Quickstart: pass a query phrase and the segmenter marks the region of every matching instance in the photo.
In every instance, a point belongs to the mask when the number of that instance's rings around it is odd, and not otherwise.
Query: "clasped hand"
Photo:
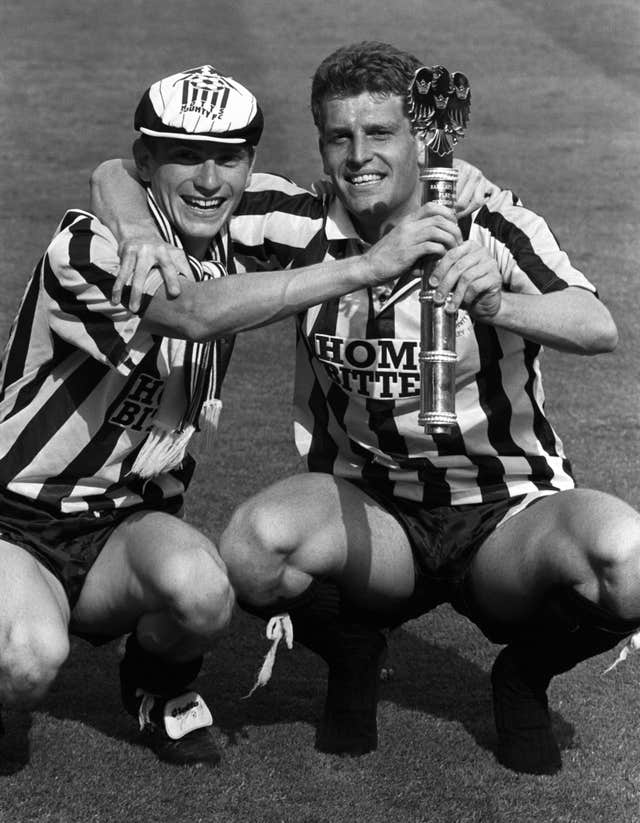
[[[496,262],[487,249],[475,242],[467,240],[445,253],[438,261],[429,278],[429,285],[436,291],[435,298],[436,303],[445,303],[445,310],[452,313],[463,307],[477,321],[486,321],[495,316],[501,307],[503,281]]]
[[[129,238],[120,243],[118,250],[120,261],[120,267],[112,289],[111,302],[114,306],[121,302],[122,290],[126,284],[130,284],[131,292],[128,304],[129,309],[134,312],[139,309],[144,287],[150,272],[155,269],[159,270],[163,278],[167,292],[170,297],[177,297],[181,292],[179,279],[180,273],[190,275],[191,269],[185,254],[182,250],[158,238],[151,237]]]
[[[413,214],[404,218],[367,252],[373,267],[373,283],[381,283],[413,267],[426,255],[439,258],[429,278],[429,285],[436,290],[436,301],[445,304],[445,310],[453,313],[463,307],[477,320],[487,320],[494,316],[500,308],[503,282],[497,264],[487,249],[472,241],[463,241],[454,212],[446,207],[433,203],[427,203]]]

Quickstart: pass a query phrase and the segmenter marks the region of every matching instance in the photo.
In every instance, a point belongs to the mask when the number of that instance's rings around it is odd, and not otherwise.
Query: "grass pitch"
[[[155,78],[208,61],[255,89],[266,111],[266,134],[259,153],[259,168],[280,171],[306,185],[321,174],[308,104],[309,80],[318,61],[337,45],[364,39],[384,39],[469,75],[473,94],[471,125],[459,154],[480,165],[490,178],[517,191],[528,205],[544,214],[576,264],[595,281],[621,330],[618,352],[592,360],[547,353],[547,404],[582,484],[605,489],[639,507],[638,362],[638,172],[635,160],[640,107],[639,19],[635,0],[614,0],[604,8],[595,0],[461,0],[457,4],[370,0],[309,4],[283,0],[202,2],[6,0],[0,13],[3,175],[0,231],[3,243],[3,289],[0,298],[0,334],[4,340],[26,278],[67,206],[88,206],[88,175],[101,158],[127,155],[132,138],[131,114],[143,89]],[[637,734],[639,661],[634,658],[604,677],[608,658],[589,661],[551,684],[553,719],[563,750],[564,770],[553,778],[517,776],[495,762],[488,673],[496,651],[473,626],[445,606],[396,632],[391,646],[398,675],[382,687],[379,751],[356,760],[325,756],[313,750],[314,724],[321,710],[325,674],[319,661],[303,649],[280,653],[271,685],[243,701],[267,646],[260,623],[239,613],[217,653],[209,657],[198,685],[212,707],[225,761],[218,771],[163,766],[135,743],[135,728],[119,707],[116,643],[97,651],[79,641],[44,706],[32,714],[6,712],[8,733],[0,743],[0,823],[153,823],[206,821],[210,823],[533,823],[635,823],[640,820],[640,745]],[[287,322],[240,337],[227,383],[220,444],[215,455],[201,463],[191,497],[190,520],[216,537],[238,500],[297,467],[288,420],[294,333]]]

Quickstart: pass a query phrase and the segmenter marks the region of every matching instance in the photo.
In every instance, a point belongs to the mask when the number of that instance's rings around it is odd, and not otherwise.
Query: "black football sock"
[[[493,666],[491,674],[494,716],[498,738],[497,759],[505,766],[515,771],[536,774],[555,774],[562,766],[559,747],[552,730],[546,691],[550,680],[530,666],[530,662],[520,648],[516,649],[510,644],[500,652]]]
[[[203,662],[203,656],[184,662],[176,663],[164,660],[143,648],[138,641],[136,636],[133,632],[127,639],[124,656],[120,664],[120,677],[122,700],[128,712],[137,718],[139,702],[136,692],[139,688],[151,694],[168,698],[177,696],[186,690],[199,673]]]
[[[279,613],[288,613],[293,625],[294,639],[319,655],[329,666],[326,702],[316,741],[317,748],[326,752],[356,755],[363,754],[377,748],[377,708],[380,668],[386,647],[385,635],[372,623],[373,617],[345,605],[338,587],[329,581],[313,580],[307,589],[296,597],[280,599],[269,607],[257,608],[240,603],[245,610],[267,619]]]
[[[380,670],[386,649],[386,639],[378,629],[351,625],[335,636],[333,652],[328,662],[329,666],[326,699],[323,714],[316,738],[316,746],[320,751],[358,756],[376,749],[378,743],[377,720],[377,708],[379,696]]]
[[[498,736],[498,760],[515,771],[539,774],[553,774],[561,768],[560,751],[552,731],[546,692],[552,677],[569,670],[582,661],[611,649],[638,627],[638,621],[621,620],[572,590],[567,590],[549,602],[536,629],[524,632],[501,651],[492,670],[494,714]]]

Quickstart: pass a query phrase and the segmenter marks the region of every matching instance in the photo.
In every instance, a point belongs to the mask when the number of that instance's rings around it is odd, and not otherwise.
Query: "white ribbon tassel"
[[[254,685],[248,694],[241,699],[246,699],[250,697],[258,687],[265,686],[271,678],[277,650],[280,641],[284,638],[287,647],[290,651],[293,646],[293,628],[291,620],[288,614],[283,614],[272,617],[267,625],[266,634],[267,639],[273,642],[264,660]]]
[[[149,726],[153,728],[155,725],[151,719],[150,714],[156,699],[155,696],[140,689],[136,689],[136,696],[142,697],[139,708],[138,718],[140,731]]]
[[[626,660],[630,653],[640,649],[640,630],[631,636],[620,652],[617,658],[602,674],[606,674],[613,670],[618,664]]]
[[[202,408],[199,421],[202,438],[202,449],[209,453],[213,448],[218,428],[220,416],[222,408],[222,401],[218,398],[211,398],[204,402]]]
[[[188,425],[183,432],[168,431],[159,425],[154,423],[135,460],[131,472],[144,479],[148,479],[169,471],[181,465],[185,457],[188,444],[194,432],[194,426]]]

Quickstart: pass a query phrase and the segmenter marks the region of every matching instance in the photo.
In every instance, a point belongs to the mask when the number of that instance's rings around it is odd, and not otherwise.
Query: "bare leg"
[[[150,652],[172,660],[188,660],[210,648],[219,634],[228,625],[233,605],[233,597],[224,566],[213,545],[203,534],[177,518],[156,511],[133,516],[115,530],[91,569],[72,614],[72,627],[80,631],[111,635],[136,631],[142,646]]]
[[[57,578],[23,549],[5,541],[0,541],[0,558],[2,565],[0,580],[0,703],[9,706],[32,706],[42,699],[68,655],[69,649],[68,633],[69,607],[63,588]]]
[[[328,475],[311,473],[285,479],[264,490],[241,505],[234,514],[221,540],[221,554],[228,567],[230,578],[239,598],[255,605],[273,602],[278,598],[294,597],[304,591],[314,578],[336,580],[353,601],[364,607],[387,608],[412,594],[415,582],[412,552],[405,532],[395,519],[378,504],[350,483]]]
[[[498,756],[502,763],[517,771],[552,774],[561,767],[560,754],[551,729],[546,693],[551,678],[587,658],[610,649],[640,624],[640,516],[623,502],[600,492],[579,489],[548,497],[508,521],[487,540],[475,558],[471,579],[475,603],[484,618],[509,630],[513,641],[499,654],[492,671],[495,716],[498,733]]]
[[[405,532],[391,515],[351,484],[324,474],[310,474],[289,478],[271,486],[239,507],[222,538],[221,551],[240,601],[251,610],[264,616],[287,610],[294,625],[294,637],[323,658],[329,666],[327,698],[315,745],[322,751],[358,756],[377,747],[376,714],[380,668],[386,646],[384,635],[371,623],[366,613],[387,611],[412,594],[414,587],[413,557]]]
[[[211,542],[202,534],[179,519],[156,511],[131,516],[114,531],[89,573],[72,616],[72,626],[77,631],[110,635],[131,632],[120,668],[121,691],[125,707],[145,727],[147,742],[161,759],[180,764],[202,762],[214,765],[220,760],[220,753],[210,732],[211,718],[208,708],[200,696],[188,691],[188,687],[198,674],[203,652],[210,648],[230,619],[233,597],[224,566]]]

